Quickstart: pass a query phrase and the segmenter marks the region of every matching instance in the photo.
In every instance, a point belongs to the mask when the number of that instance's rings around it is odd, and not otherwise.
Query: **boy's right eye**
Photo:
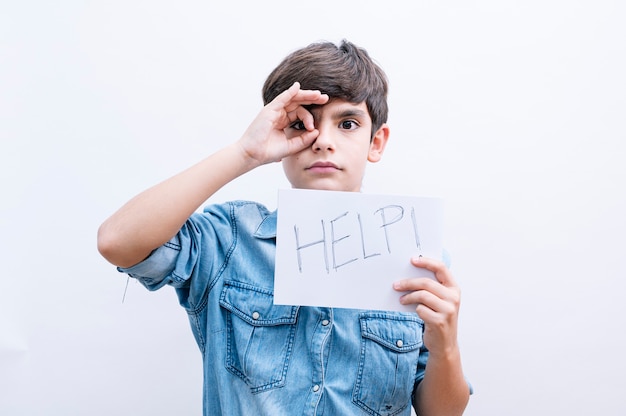
[[[299,120],[291,124],[290,128],[297,130],[304,130],[305,128],[305,127],[302,121]]]

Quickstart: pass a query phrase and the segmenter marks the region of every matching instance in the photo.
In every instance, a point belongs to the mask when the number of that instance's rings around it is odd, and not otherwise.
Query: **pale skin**
[[[337,190],[359,192],[367,162],[377,163],[382,157],[389,135],[389,128],[385,123],[372,135],[371,120],[364,102],[356,104],[332,99],[318,91],[304,90],[296,83],[264,107],[239,140],[225,147],[184,171],[146,190],[129,201],[102,224],[98,232],[98,249],[107,260],[120,267],[129,267],[140,262],[175,235],[193,212],[222,187],[236,178],[264,164],[282,161],[285,174],[294,188]],[[437,279],[419,278],[400,280],[394,284],[394,289],[400,292],[409,292],[399,297],[402,304],[416,304],[416,311],[425,323],[424,341],[430,352],[425,376],[415,395],[414,407],[419,416],[453,416],[462,414],[469,398],[469,388],[463,376],[457,338],[457,324],[460,301],[460,291],[448,269],[442,263],[429,259],[411,259],[413,266],[433,271]],[[310,112],[305,105],[316,105]]]

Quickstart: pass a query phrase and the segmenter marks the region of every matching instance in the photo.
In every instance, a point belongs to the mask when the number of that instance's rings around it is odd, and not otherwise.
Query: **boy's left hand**
[[[424,342],[429,351],[431,357],[436,355],[453,353],[458,349],[457,338],[457,326],[460,303],[460,289],[445,264],[429,258],[420,257],[411,259],[411,263],[416,267],[432,271],[436,277],[436,281],[430,278],[414,278],[401,280],[394,283],[393,288],[400,292],[410,292],[400,297],[400,302],[405,305],[416,304],[416,311],[425,324]]]

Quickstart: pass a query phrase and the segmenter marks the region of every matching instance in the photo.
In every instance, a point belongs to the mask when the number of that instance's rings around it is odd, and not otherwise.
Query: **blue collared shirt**
[[[187,311],[192,331],[203,356],[204,372],[203,407],[205,415],[410,415],[412,396],[424,374],[428,353],[422,341],[424,323],[415,313],[407,313],[316,307],[273,305],[273,285],[276,233],[276,213],[255,202],[236,201],[206,207],[203,213],[194,213],[174,237],[139,264],[121,271],[137,279],[151,291],[168,284],[176,288],[180,303]]]

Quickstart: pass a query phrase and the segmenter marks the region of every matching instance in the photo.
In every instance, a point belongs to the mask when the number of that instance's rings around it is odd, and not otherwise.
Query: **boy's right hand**
[[[289,89],[278,95],[275,99],[265,106],[250,125],[238,143],[253,163],[260,165],[280,161],[285,157],[296,153],[311,145],[320,133],[315,128],[312,114],[303,105],[323,105],[329,101],[329,96],[315,90],[300,90],[300,84],[296,81]],[[284,130],[298,120],[302,122],[305,128],[300,135],[288,139]]]

